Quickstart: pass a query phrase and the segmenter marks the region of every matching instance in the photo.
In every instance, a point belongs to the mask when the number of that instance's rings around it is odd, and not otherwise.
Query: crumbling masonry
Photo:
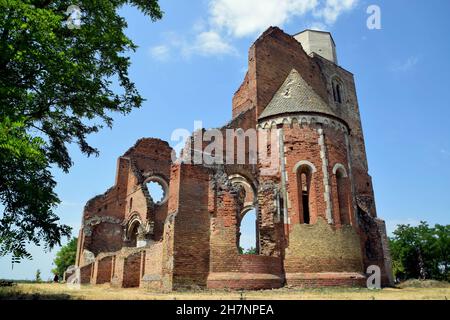
[[[383,285],[390,285],[392,281],[385,225],[377,216],[371,179],[369,175],[360,116],[353,75],[338,65],[334,41],[329,33],[307,30],[292,37],[276,27],[270,27],[249,49],[248,69],[244,81],[234,96],[232,106],[233,118],[221,131],[232,128],[264,130],[278,134],[280,166],[273,176],[260,174],[267,164],[263,160],[250,165],[248,152],[245,164],[205,165],[172,160],[172,149],[166,142],[156,139],[141,139],[118,160],[115,185],[105,193],[90,200],[85,207],[79,237],[76,264],[81,268],[81,282],[96,284],[108,283],[116,287],[139,287],[157,290],[174,290],[182,288],[209,288],[262,289],[286,286],[365,286],[367,266],[374,265],[381,267]],[[240,221],[249,210],[257,210],[257,255],[239,255]],[[155,204],[146,185],[151,181],[159,183],[164,191],[163,199]]]

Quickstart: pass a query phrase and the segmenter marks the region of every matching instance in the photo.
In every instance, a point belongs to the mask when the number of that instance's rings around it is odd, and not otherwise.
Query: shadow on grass
[[[18,291],[12,290],[0,290],[0,301],[3,300],[70,300],[71,296],[67,294],[52,294],[30,293],[26,293]]]

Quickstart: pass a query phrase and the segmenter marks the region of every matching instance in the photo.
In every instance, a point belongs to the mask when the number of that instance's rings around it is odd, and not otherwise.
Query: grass
[[[0,287],[0,299],[9,299],[18,300],[23,299],[80,300],[176,300],[238,300],[242,299],[249,300],[366,300],[445,300],[450,298],[450,283],[434,283],[431,287],[429,284],[413,282],[397,288],[387,288],[380,290],[372,290],[361,288],[333,288],[311,289],[291,289],[285,288],[272,290],[252,291],[234,291],[212,290],[187,291],[164,293],[152,292],[137,288],[127,289],[114,289],[106,285],[95,286],[84,285],[79,289],[70,288],[64,284],[44,283],[19,283],[12,287]]]

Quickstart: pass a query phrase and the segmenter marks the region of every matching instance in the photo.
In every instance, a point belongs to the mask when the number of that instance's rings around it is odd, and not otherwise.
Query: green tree
[[[157,0],[101,0],[97,1],[79,0],[78,5],[81,10],[81,24],[70,23],[68,8],[74,1],[62,0],[0,0],[0,201],[2,213],[0,220],[0,256],[11,253],[14,261],[32,257],[26,249],[26,243],[43,244],[46,250],[60,244],[61,238],[70,234],[70,227],[61,224],[53,211],[60,201],[54,191],[56,183],[50,171],[50,167],[58,167],[67,173],[73,163],[68,151],[68,144],[76,143],[87,156],[98,154],[98,150],[87,142],[87,136],[105,126],[111,127],[113,122],[112,113],[128,114],[133,108],[142,106],[143,99],[128,76],[130,61],[127,53],[136,50],[136,45],[123,33],[128,24],[117,11],[124,5],[133,5],[153,20],[161,19],[162,14]],[[114,83],[119,89],[114,93],[111,88]]]
[[[248,255],[257,255],[258,253],[256,249],[257,248],[252,247],[246,250],[244,248],[240,247],[239,248],[239,254]]]
[[[39,268],[36,272],[35,277],[35,282],[39,282],[38,283],[42,282],[41,273],[40,269]]]
[[[52,271],[53,273],[58,275],[61,279],[63,277],[64,273],[70,265],[75,265],[76,254],[77,248],[77,238],[73,238],[64,246],[58,251],[54,260],[55,267]]]
[[[446,226],[436,225],[433,229],[425,222],[421,222],[419,226],[413,227],[409,225],[399,225],[394,232],[394,236],[390,240],[390,247],[393,264],[393,272],[396,277],[404,280],[412,278],[444,280],[450,280],[449,263],[450,265],[450,226]]]

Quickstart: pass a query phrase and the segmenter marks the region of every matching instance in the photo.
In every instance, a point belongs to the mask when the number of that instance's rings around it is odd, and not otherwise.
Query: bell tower
[[[334,63],[338,64],[336,49],[335,43],[332,37],[331,33],[322,31],[312,30],[307,29],[293,36],[297,41],[301,43],[304,50],[309,55],[313,52]]]

